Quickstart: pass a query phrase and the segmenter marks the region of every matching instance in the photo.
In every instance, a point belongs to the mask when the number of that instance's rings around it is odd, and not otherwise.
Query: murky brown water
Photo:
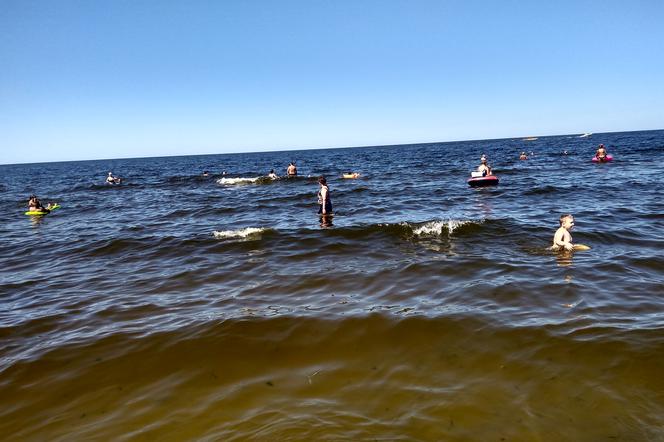
[[[200,324],[191,328],[144,337],[129,334],[101,339],[93,344],[71,345],[54,350],[35,361],[15,364],[3,373],[1,431],[15,440],[434,440],[661,440],[664,411],[664,345],[655,331],[632,331],[598,342],[595,338],[607,331],[595,330],[569,334],[538,328],[499,329],[471,318],[460,319],[392,318],[380,314],[361,318],[337,320],[290,318],[252,319]]]

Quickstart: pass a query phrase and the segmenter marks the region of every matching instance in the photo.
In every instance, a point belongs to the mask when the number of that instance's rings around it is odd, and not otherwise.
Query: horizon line
[[[363,145],[357,146],[319,147],[295,148],[286,148],[270,150],[253,150],[233,152],[217,153],[199,153],[158,156],[121,157],[117,158],[100,158],[78,159],[38,162],[27,162],[5,163],[0,164],[0,166],[27,165],[34,165],[73,162],[106,161],[144,159],[169,158],[196,156],[231,155],[257,153],[272,153],[340,149],[358,149],[380,147],[396,147],[414,145],[419,145],[440,144],[504,140],[513,139],[523,140],[527,138],[543,138],[576,135],[580,133],[574,132],[572,133],[541,135],[534,135],[510,137],[459,140],[437,141],[415,142],[392,144]],[[598,134],[607,134],[637,132],[662,131],[664,128],[657,129],[646,129],[617,131],[601,132],[584,132],[579,135],[589,133],[593,135]]]

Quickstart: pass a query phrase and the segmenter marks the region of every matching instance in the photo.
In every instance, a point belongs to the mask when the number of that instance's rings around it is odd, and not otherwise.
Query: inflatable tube
[[[591,161],[596,163],[601,162],[607,162],[612,161],[613,157],[612,156],[607,154],[605,158],[603,159],[599,159],[598,157],[594,156]]]
[[[583,244],[573,244],[573,251],[586,251],[591,250],[591,247]],[[562,246],[558,246],[554,245],[554,246],[549,247],[549,249],[555,252],[561,252],[568,251]]]
[[[50,212],[59,208],[61,207],[57,204],[54,205],[54,206],[49,209],[40,210],[34,211],[27,211],[26,210],[25,215],[32,216],[41,216],[49,214]]]
[[[342,173],[342,178],[347,179],[355,179],[359,178],[360,174],[358,173],[352,173],[348,174],[344,173],[343,175]]]
[[[467,182],[469,186],[474,187],[480,187],[496,185],[499,183],[498,177],[494,175],[489,175],[489,176],[470,178]]]

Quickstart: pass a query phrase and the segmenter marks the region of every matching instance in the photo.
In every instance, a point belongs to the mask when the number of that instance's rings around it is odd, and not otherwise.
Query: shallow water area
[[[609,440],[664,440],[664,383],[660,375],[664,360],[664,202],[657,192],[660,171],[652,168],[664,152],[664,131],[546,137],[382,147],[0,166],[0,235],[0,432],[10,440]],[[591,250],[556,254],[548,249],[562,213],[575,215],[574,242],[590,245]],[[466,182],[484,152],[501,183],[494,187],[470,188]],[[323,224],[317,214],[317,176],[328,177],[335,216]],[[24,216],[28,194],[62,207],[45,217]],[[604,143],[615,160],[601,165],[590,162],[598,143]],[[298,163],[298,178],[267,179],[270,168],[283,176],[290,160]],[[102,183],[109,170],[123,178],[123,185],[107,186]],[[349,170],[361,173],[358,179],[341,178]],[[519,160],[520,151],[528,151],[529,160]]]

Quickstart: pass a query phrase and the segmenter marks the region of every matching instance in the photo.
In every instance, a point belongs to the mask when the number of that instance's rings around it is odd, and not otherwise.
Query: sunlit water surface
[[[515,139],[387,147],[0,166],[0,435],[8,440],[583,440],[664,440],[664,199],[661,195],[664,131],[546,137],[533,141]],[[562,213],[575,215],[574,241],[592,246],[589,251],[558,255],[547,250]],[[501,182],[497,187],[473,189],[465,181],[485,152]],[[336,216],[322,224],[317,214],[317,176],[327,176]],[[33,193],[62,207],[45,217],[25,217],[27,196]],[[266,180],[270,168],[282,175],[289,161],[297,161],[299,178]],[[604,165],[590,162],[597,143],[604,143],[615,160]],[[125,178],[122,186],[103,185],[108,170]],[[343,180],[340,174],[350,170],[362,173],[358,180]],[[527,161],[518,160],[521,150],[531,154]]]

